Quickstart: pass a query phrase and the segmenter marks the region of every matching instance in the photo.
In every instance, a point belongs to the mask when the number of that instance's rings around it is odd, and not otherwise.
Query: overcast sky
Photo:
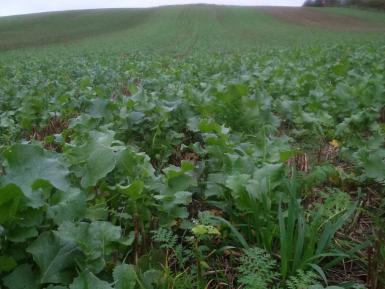
[[[115,8],[138,7],[147,7],[165,5],[169,5],[193,3],[227,4],[228,5],[264,5],[287,6],[301,6],[304,0],[232,0],[211,0],[207,1],[201,0],[202,1],[173,0],[0,0],[0,16],[13,15],[49,11],[72,10],[80,9],[101,8]]]

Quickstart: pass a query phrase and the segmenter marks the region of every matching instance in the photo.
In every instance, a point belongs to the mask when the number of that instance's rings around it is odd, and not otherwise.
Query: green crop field
[[[382,289],[385,282],[385,13],[355,9],[275,8],[188,5],[143,9],[115,9],[60,12],[7,17],[0,17],[0,289],[209,289],[213,288],[276,289]]]

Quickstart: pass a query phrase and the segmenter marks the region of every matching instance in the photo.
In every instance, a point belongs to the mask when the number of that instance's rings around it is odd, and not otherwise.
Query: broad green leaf
[[[299,153],[295,151],[281,151],[280,154],[280,160],[281,162],[285,162],[291,158],[297,155]]]
[[[9,236],[7,236],[10,241],[17,243],[21,243],[25,241],[34,237],[38,236],[39,233],[35,227],[17,227],[9,230],[8,235]]]
[[[98,98],[93,100],[92,99],[92,103],[90,107],[87,112],[89,114],[93,117],[97,118],[108,117],[111,112],[109,109],[110,102],[109,101],[105,99]]]
[[[214,121],[205,119],[200,120],[196,118],[191,118],[189,121],[189,127],[194,131],[200,131],[205,133],[214,132],[220,134],[228,134],[230,130],[229,129],[225,127],[220,125]]]
[[[254,179],[258,180],[266,186],[270,187],[269,188],[265,188],[265,190],[272,189],[281,183],[284,173],[283,166],[280,164],[264,164],[263,166],[255,171],[253,177]]]
[[[90,204],[88,205],[85,217],[92,222],[93,221],[103,221],[108,219],[109,211],[108,205],[106,201],[104,200],[100,200],[95,204]]]
[[[119,172],[128,174],[130,176],[140,176],[142,173],[144,178],[148,174],[149,176],[153,174],[154,170],[150,164],[150,158],[145,154],[136,152],[132,147],[127,147],[119,153],[119,156],[117,164],[117,168]],[[139,170],[137,169],[139,165]]]
[[[191,192],[182,191],[178,191],[180,192],[166,194],[164,195],[156,195],[155,198],[159,200],[163,201],[166,210],[171,210],[174,206],[181,205],[186,205],[191,202],[191,198],[192,194]]]
[[[182,161],[181,167],[171,166],[163,170],[165,174],[165,178],[167,183],[167,189],[173,192],[182,191],[187,189],[192,186],[196,186],[196,180],[191,174],[194,168],[194,164],[190,162],[186,161]]]
[[[89,272],[83,272],[78,276],[70,286],[69,288],[72,289],[113,289],[113,288],[108,282],[104,281],[101,280],[91,273]]]
[[[48,209],[47,216],[53,219],[55,223],[59,225],[66,221],[70,221],[79,219],[83,217],[86,213],[87,208],[86,203],[86,199],[87,197],[85,192],[71,187],[68,191],[64,192],[60,191],[53,195],[52,198],[54,202]]]
[[[113,170],[116,164],[116,154],[113,148],[112,148],[114,133],[109,131],[107,132],[100,132],[92,131],[86,143],[80,146],[75,146],[68,149],[67,154],[73,164],[73,169],[77,176],[81,178],[81,183],[82,187],[87,188],[91,186],[95,186],[98,181],[106,176],[110,172]]]
[[[194,186],[196,183],[196,182],[191,176],[183,174],[183,175],[174,176],[169,178],[168,181],[168,187],[173,191],[179,191],[188,189],[190,186]]]
[[[28,239],[38,236],[39,232],[38,231],[38,226],[40,226],[44,219],[44,213],[43,209],[23,208],[17,215],[17,222],[13,222],[9,224],[7,232],[7,238],[11,241],[16,243],[20,243],[25,241]]]
[[[151,269],[143,273],[143,279],[144,283],[149,287],[147,288],[153,288],[152,284],[153,285],[156,285],[159,281],[162,276],[162,272],[161,272],[157,270]],[[157,288],[156,286],[155,288]]]
[[[371,154],[364,162],[364,167],[366,175],[370,178],[378,180],[385,180],[385,163],[381,156],[379,156],[375,154]]]
[[[115,285],[114,288],[117,289],[134,289],[137,282],[137,278],[134,266],[126,264],[122,264],[115,267],[113,272],[113,276]]]
[[[4,224],[4,223],[12,220],[15,216],[19,208],[20,202],[22,199],[23,195],[21,191],[17,186],[13,185],[8,185],[8,186],[1,188],[0,189],[0,224]]]
[[[112,246],[114,242],[118,242],[121,237],[121,227],[115,226],[108,222],[97,221],[90,223],[80,222],[76,223],[66,222],[59,226],[58,233],[60,237],[71,242],[75,242],[77,244],[90,260],[95,260],[101,258],[110,254],[113,248]]]
[[[134,148],[128,146],[124,149],[118,153],[117,159],[117,163],[116,167],[114,171],[114,176],[120,180],[124,180],[127,185],[133,185],[132,189],[138,189],[135,194],[132,190],[132,197],[139,196],[138,193],[141,189],[141,181],[145,187],[157,187],[157,182],[156,178],[154,174],[155,171],[151,164],[150,157],[144,153],[140,152],[136,152]]]
[[[5,176],[1,177],[0,183],[7,184],[15,184],[20,188],[27,197],[31,197],[34,188],[37,186],[39,187],[43,185],[40,181],[46,181],[56,188],[64,191],[68,189],[70,184],[69,183],[68,176],[69,172],[66,166],[60,162],[57,155],[46,151],[38,145],[21,144],[17,144],[5,151],[4,156],[7,162],[7,165],[5,171]]]
[[[38,283],[38,276],[32,271],[31,266],[32,265],[27,264],[23,264],[14,269],[12,273],[3,278],[3,284],[9,289],[37,289],[39,288]]]
[[[122,186],[118,186],[117,189],[128,197],[132,200],[134,201],[139,199],[141,196],[143,192],[144,188],[144,184],[143,182],[139,180],[135,180],[133,183],[128,186],[124,187]]]
[[[8,272],[15,268],[17,265],[17,263],[13,257],[7,256],[1,256],[0,254],[0,273],[4,272]]]
[[[230,189],[234,198],[238,198],[240,193],[245,190],[245,184],[246,186],[248,180],[250,180],[250,176],[246,174],[239,174],[235,175],[232,175],[227,178],[226,183],[226,187]]]
[[[82,257],[76,244],[68,240],[64,240],[59,237],[57,233],[45,232],[27,248],[27,252],[31,253],[35,262],[37,263],[40,269],[40,283],[54,283],[67,284],[73,279],[74,267],[76,263],[76,259]]]
[[[115,155],[113,151],[109,148],[100,147],[96,150],[91,152],[88,159],[86,164],[83,168],[83,174],[81,184],[84,188],[96,185],[97,181],[106,176],[110,172],[112,171],[115,166]]]

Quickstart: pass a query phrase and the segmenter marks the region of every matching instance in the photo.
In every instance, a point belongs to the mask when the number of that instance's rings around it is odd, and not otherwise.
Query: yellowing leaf
[[[339,148],[341,145],[341,143],[335,139],[334,139],[328,143],[335,148]]]
[[[192,227],[192,231],[196,236],[211,235],[220,235],[220,233],[218,229],[213,226],[201,225],[196,225],[193,229]]]

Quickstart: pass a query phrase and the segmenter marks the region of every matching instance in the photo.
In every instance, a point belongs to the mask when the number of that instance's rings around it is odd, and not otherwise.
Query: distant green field
[[[133,28],[147,20],[145,19],[155,11],[150,9],[146,10],[124,9],[120,10],[96,10],[68,12],[46,13],[0,18],[0,36],[2,40],[0,47],[3,49],[9,49],[48,44],[55,43],[64,43],[95,36]]]
[[[378,33],[362,33],[336,31],[332,32],[316,27],[295,24],[274,17],[262,9],[203,5],[176,6],[148,9],[123,9],[95,10],[34,14],[32,15],[0,18],[0,50],[11,50],[17,48],[39,47],[53,45],[59,45],[67,50],[100,51],[107,50],[117,52],[122,52],[136,50],[185,53],[195,49],[215,49],[220,51],[241,49],[251,49],[273,45],[294,45],[299,46],[327,41],[336,42],[351,40],[355,41],[377,39]],[[367,12],[356,10],[345,10],[352,13],[366,16]]]

